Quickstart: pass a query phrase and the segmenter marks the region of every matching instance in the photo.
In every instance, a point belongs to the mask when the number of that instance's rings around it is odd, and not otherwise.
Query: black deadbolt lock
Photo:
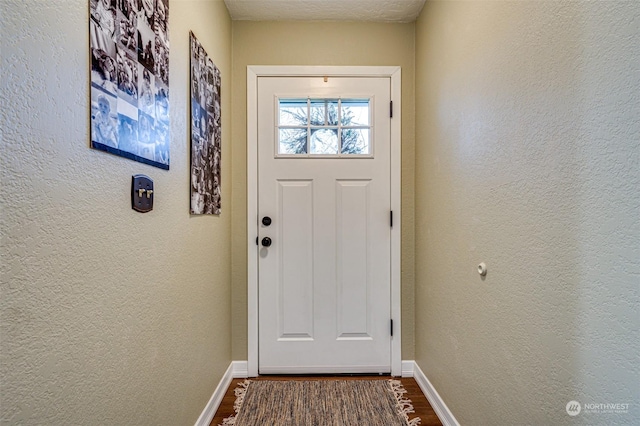
[[[271,246],[272,242],[271,238],[267,237],[264,237],[262,240],[262,244],[264,247],[268,247]]]
[[[262,218],[262,223],[264,226],[268,226],[272,223],[272,219],[270,217],[266,216]]]

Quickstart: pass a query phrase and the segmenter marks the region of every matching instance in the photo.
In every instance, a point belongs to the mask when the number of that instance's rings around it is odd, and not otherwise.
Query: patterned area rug
[[[292,380],[288,381],[246,380],[235,389],[236,400],[234,408],[237,414],[224,420],[222,426],[255,426],[259,425],[278,426],[357,426],[415,426],[420,424],[420,418],[408,419],[408,414],[414,412],[411,401],[403,396],[406,392],[400,381],[392,380],[322,380],[314,381]]]

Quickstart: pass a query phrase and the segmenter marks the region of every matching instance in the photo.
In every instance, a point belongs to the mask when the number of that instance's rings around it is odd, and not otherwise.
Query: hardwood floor
[[[419,387],[416,381],[412,378],[399,378],[407,392],[405,396],[411,400],[415,410],[415,413],[409,415],[409,419],[416,417],[421,417],[421,426],[441,426],[442,424]],[[252,380],[370,380],[387,379],[392,378],[389,376],[364,376],[360,375],[352,376],[275,376],[270,375],[249,379]],[[226,393],[210,425],[217,426],[221,424],[224,419],[234,414],[233,407],[235,400],[234,390],[238,384],[246,379],[234,379]]]

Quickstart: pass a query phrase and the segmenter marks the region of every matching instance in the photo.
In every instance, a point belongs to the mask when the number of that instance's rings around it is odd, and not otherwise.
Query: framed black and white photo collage
[[[169,0],[90,0],[91,108],[91,147],[164,169],[169,169],[170,158],[169,83],[169,33],[168,28]]]
[[[190,214],[221,214],[221,195],[220,191],[221,177],[221,80],[219,71],[193,33],[190,33],[191,59],[191,203]]]

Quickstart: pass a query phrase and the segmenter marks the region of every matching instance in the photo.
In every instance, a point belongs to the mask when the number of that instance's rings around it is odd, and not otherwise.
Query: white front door
[[[258,216],[259,225],[258,299],[259,373],[334,373],[357,372],[381,373],[391,371],[391,252],[390,84],[390,78],[320,77],[259,77],[258,82]]]

